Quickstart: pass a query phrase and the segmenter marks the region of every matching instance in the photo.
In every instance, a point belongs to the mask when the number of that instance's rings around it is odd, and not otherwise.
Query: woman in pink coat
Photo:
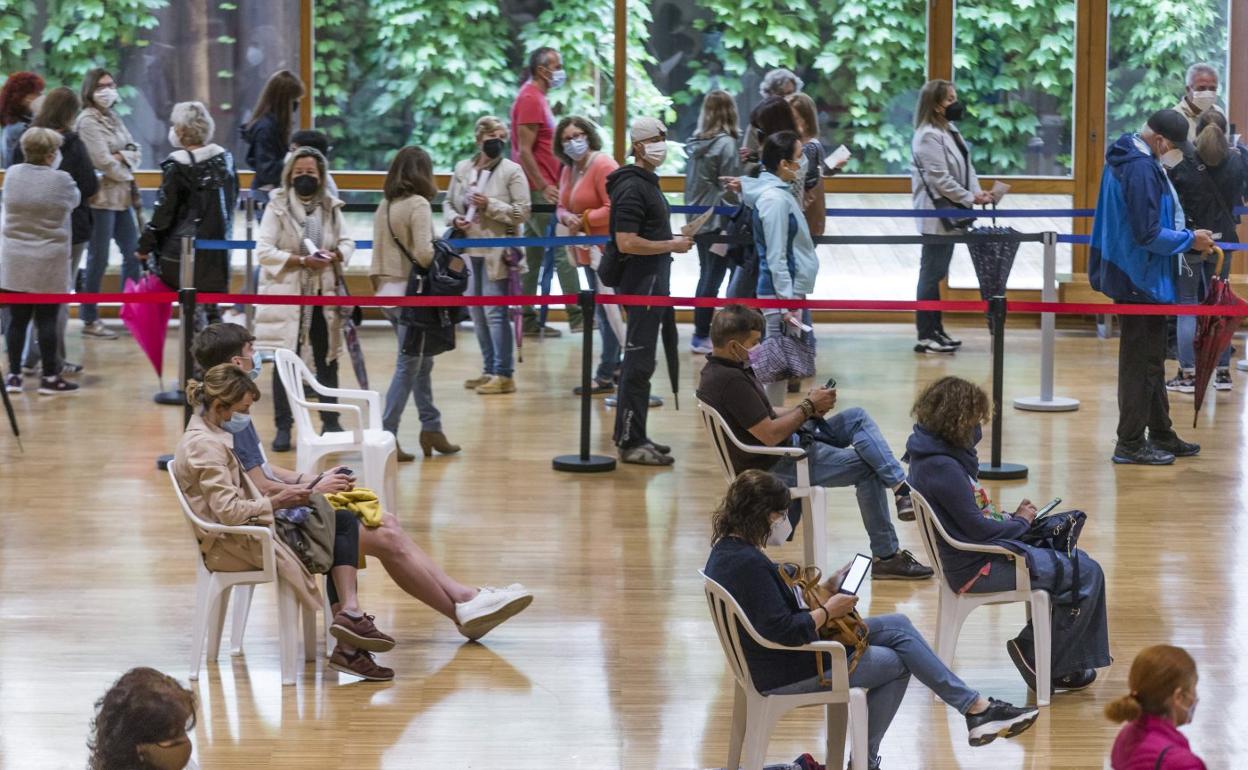
[[[1105,712],[1110,721],[1126,723],[1120,732],[1112,749],[1111,763],[1114,770],[1206,770],[1206,764],[1190,750],[1188,740],[1177,728],[1192,721],[1199,699],[1196,692],[1197,674],[1195,662],[1184,649],[1168,645],[1156,645],[1142,650],[1133,661],[1128,680],[1130,692],[1107,705]]]

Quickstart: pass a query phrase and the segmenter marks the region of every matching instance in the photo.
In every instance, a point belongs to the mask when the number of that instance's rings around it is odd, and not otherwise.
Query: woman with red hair
[[[45,83],[43,78],[33,72],[23,71],[11,74],[0,89],[0,125],[3,129],[0,139],[0,161],[6,169],[13,163],[14,151],[23,132],[28,128],[34,113],[32,103],[43,94]]]

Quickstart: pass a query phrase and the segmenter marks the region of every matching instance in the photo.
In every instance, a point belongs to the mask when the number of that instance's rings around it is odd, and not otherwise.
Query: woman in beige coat
[[[497,238],[515,236],[531,214],[531,197],[522,166],[502,156],[508,130],[498,118],[486,115],[477,121],[475,131],[478,153],[456,165],[446,200],[454,214],[453,225],[469,238]],[[513,366],[514,343],[507,305],[485,307],[473,306],[469,310],[483,359],[483,376],[465,381],[465,387],[484,395],[514,392]],[[470,296],[506,296],[509,292],[509,271],[503,248],[471,248],[464,251],[471,263]],[[517,268],[523,274],[528,268],[522,253]]]
[[[324,182],[328,171],[325,158],[314,148],[302,147],[293,153],[283,169],[281,188],[273,193],[265,209],[257,239],[257,252],[261,267],[258,293],[314,296],[335,294],[335,271],[343,268],[354,253],[354,241],[345,235],[341,201],[326,194]],[[338,388],[338,361],[343,349],[341,315],[348,309],[286,305],[258,305],[254,333],[260,346],[292,349],[314,368],[318,382],[330,388]],[[277,434],[272,446],[275,452],[290,450],[290,432],[293,422],[289,403],[276,372],[272,381]],[[321,412],[323,432],[341,431],[337,413]],[[309,239],[317,248],[311,253],[304,244]],[[333,403],[337,399],[321,397],[322,402]]]
[[[187,399],[196,410],[175,450],[173,475],[192,512],[200,519],[229,526],[254,525],[274,528],[274,511],[308,504],[310,490],[303,487],[281,487],[269,497],[260,494],[250,478],[245,475],[234,451],[234,435],[250,427],[250,409],[261,393],[247,373],[233,364],[222,364],[207,370],[202,383],[192,380],[186,384]],[[394,671],[376,664],[371,653],[389,651],[395,640],[377,629],[370,618],[359,609],[357,593],[357,566],[360,560],[359,525],[352,514],[338,516],[330,575],[340,606],[329,632],[339,641],[328,663],[330,668],[373,680],[392,680]],[[213,572],[253,571],[263,567],[262,543],[254,537],[196,531],[205,566]],[[284,541],[274,537],[274,555],[279,578],[291,586],[300,602],[313,611],[323,607],[314,578]]]

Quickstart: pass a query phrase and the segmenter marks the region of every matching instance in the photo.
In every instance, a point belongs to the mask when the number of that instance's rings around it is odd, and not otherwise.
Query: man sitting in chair
[[[383,512],[379,527],[359,526],[359,552],[377,558],[396,584],[409,594],[452,620],[461,634],[472,640],[480,639],[493,628],[526,608],[532,601],[532,594],[519,584],[501,588],[465,586],[447,575],[402,529],[393,513]],[[242,326],[226,323],[209,325],[196,336],[192,352],[200,367],[206,370],[221,364],[233,364],[249,372],[254,381],[260,374],[260,357],[253,349],[254,337]],[[233,450],[244,472],[261,494],[273,498],[288,490],[305,491],[316,475],[298,473],[267,463],[253,422],[248,424],[233,436]],[[354,477],[330,471],[319,478],[311,490],[327,494],[351,490],[354,485]],[[329,587],[332,609],[336,614],[339,609],[332,581]]]
[[[874,580],[915,580],[933,577],[933,569],[918,563],[909,551],[901,549],[889,516],[888,491],[893,490],[900,519],[913,521],[914,513],[904,472],[871,417],[861,408],[849,408],[826,419],[826,428],[806,445],[811,485],[825,487],[854,486],[873,555],[872,576]],[[796,446],[804,438],[797,433],[813,418],[823,419],[836,405],[836,390],[815,387],[797,408],[775,410],[749,366],[749,351],[759,344],[765,321],[760,312],[738,304],[721,308],[713,318],[711,328],[712,351],[701,373],[697,399],[718,411],[738,440],[747,445]],[[728,449],[735,473],[749,469],[768,470],[793,487],[797,480],[797,460],[745,452],[730,443]]]

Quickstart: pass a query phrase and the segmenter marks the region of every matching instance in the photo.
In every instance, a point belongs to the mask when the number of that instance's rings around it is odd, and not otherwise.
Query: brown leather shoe
[[[395,645],[395,640],[378,629],[373,622],[374,616],[365,614],[358,618],[353,618],[343,612],[338,612],[330,629],[330,634],[340,642],[355,647],[372,652],[385,652],[391,650]]]
[[[416,458],[412,453],[405,452],[396,440],[396,456],[398,462],[403,463],[413,462]]]
[[[330,669],[372,681],[391,681],[394,677],[394,670],[375,663],[372,653],[362,649],[357,649],[353,654],[347,655],[339,644],[334,650],[327,664]]]
[[[419,438],[424,457],[431,457],[435,449],[440,454],[447,455],[457,453],[461,451],[461,447],[450,443],[443,432],[439,431],[421,431]]]

